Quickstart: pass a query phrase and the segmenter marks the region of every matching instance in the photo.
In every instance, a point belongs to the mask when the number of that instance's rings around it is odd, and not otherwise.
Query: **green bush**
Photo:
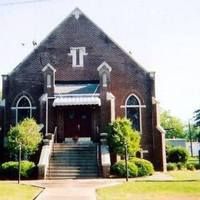
[[[197,164],[194,164],[194,166],[196,170],[200,170],[200,164],[199,163],[195,163]]]
[[[167,163],[167,171],[171,171],[176,170],[177,167],[175,163]]]
[[[151,162],[148,161],[144,159],[137,158],[133,157],[135,158],[131,158],[130,162],[135,164],[138,168],[138,176],[145,176],[152,175],[154,172],[154,168]]]
[[[192,171],[195,170],[195,165],[191,163],[187,163],[186,166],[187,169]]]
[[[185,168],[185,164],[180,162],[176,164],[178,170],[181,170]]]
[[[5,178],[16,179],[18,176],[18,162],[14,161],[8,161],[10,162],[6,162],[2,164],[0,168],[1,168],[1,176],[3,176]],[[21,170],[20,174],[22,178],[29,178],[33,175],[35,168],[35,164],[33,162],[27,161],[23,160],[25,161],[21,161]]]
[[[125,162],[126,161],[123,160],[119,161],[112,166],[111,169],[112,173],[120,177],[126,177],[126,171]],[[128,173],[129,177],[137,177],[138,175],[138,170],[137,166],[133,163],[128,161]]]
[[[186,163],[189,157],[189,153],[188,152],[185,148],[181,147],[174,147],[170,149],[168,153],[167,162],[176,163],[180,162],[182,163]]]
[[[113,122],[109,124],[107,129],[108,135],[108,143],[110,147],[111,151],[122,156],[124,156],[125,152],[125,144],[127,144],[127,146],[128,154],[134,156],[136,152],[140,150],[140,134],[136,131],[132,129],[132,124],[130,120],[125,118],[120,119],[120,117]]]
[[[30,155],[34,154],[37,150],[40,142],[41,142],[42,138],[42,136],[40,132],[39,133],[40,128],[39,126],[34,119],[31,119],[27,118],[25,119],[14,127],[12,127],[8,133],[7,140],[7,147],[10,153],[13,157],[13,158],[17,157],[19,149],[19,144],[21,144],[22,157],[23,159],[27,159]]]

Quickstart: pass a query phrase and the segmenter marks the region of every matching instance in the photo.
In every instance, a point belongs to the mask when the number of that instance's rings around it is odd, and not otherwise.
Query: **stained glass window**
[[[140,120],[141,116],[140,115],[140,108],[141,110],[139,101],[134,95],[130,95],[132,96],[129,96],[126,102],[126,106],[125,104],[126,110],[126,117],[131,120],[133,128],[138,131],[141,131],[141,127]]]
[[[27,96],[21,96],[18,100],[16,104],[16,123],[17,123],[23,120],[23,119],[32,117],[32,107],[31,102]]]

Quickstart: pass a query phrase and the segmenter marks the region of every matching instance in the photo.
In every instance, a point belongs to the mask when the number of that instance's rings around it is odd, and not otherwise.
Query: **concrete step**
[[[96,165],[94,166],[77,166],[79,167],[75,166],[50,166],[49,165],[48,170],[62,170],[60,171],[65,170],[97,170],[97,166]]]
[[[79,150],[79,152],[54,152],[52,155],[52,157],[59,157],[66,156],[64,157],[71,156],[80,156],[78,157],[86,156],[90,156],[95,157],[96,156],[96,152],[82,152],[82,154]]]
[[[92,144],[55,144],[53,151],[53,153],[51,157],[48,170],[47,179],[52,179],[83,178],[89,178],[98,177],[97,159],[96,154],[96,145]]]
[[[53,177],[49,176],[51,177],[47,176],[46,179],[49,180],[61,180],[76,179],[92,179],[100,177],[97,175],[98,176],[94,175],[96,176],[92,175],[90,176],[71,176],[59,177],[55,176]]]
[[[96,147],[96,144],[72,144],[58,143],[54,143],[54,146],[57,147]]]
[[[79,166],[75,166],[61,165],[49,165],[50,168],[55,168],[64,169],[62,168],[67,169],[89,169],[94,167],[97,168],[97,167],[96,163],[95,165],[91,165],[85,166],[87,165]]]
[[[84,152],[91,152],[96,151],[96,149],[88,148],[55,148],[51,151],[54,152],[81,152],[79,151]]]
[[[88,161],[93,160],[91,161],[96,160],[96,156],[90,156],[92,157],[86,156],[81,156],[71,155],[69,156],[55,156],[51,157],[51,160],[68,160],[66,161],[71,160],[83,160],[87,161],[88,159]]]
[[[47,175],[47,177],[45,178],[50,179],[48,178],[52,179],[56,179],[59,178],[59,179],[74,178],[78,178],[82,177],[83,178],[91,177],[95,178],[93,177],[98,177],[98,174],[96,173],[92,173],[88,174],[84,173],[82,174],[78,173],[70,174],[62,173],[64,174],[53,174]]]
[[[59,169],[51,169],[50,167],[49,172],[51,174],[57,173],[60,174],[68,174],[77,173],[79,174],[84,173],[88,174],[89,173],[97,173],[98,171],[98,170],[94,168],[92,169],[83,169],[85,170],[81,169],[61,169],[63,170]]]
[[[85,166],[89,167],[87,166],[96,166],[96,162],[84,163],[86,162],[63,162],[59,161],[61,162],[50,162],[50,167],[57,166],[73,166],[78,167]]]
[[[64,164],[71,163],[81,163],[85,164],[89,163],[90,164],[97,163],[97,161],[93,159],[94,160],[91,160],[87,159],[89,160],[85,159],[87,160],[83,159],[61,159],[63,160],[57,159],[52,159],[50,160],[50,164],[53,163],[61,164],[66,163]]]
[[[76,148],[96,148],[96,145],[55,145],[54,143],[54,148],[73,148],[71,149]]]

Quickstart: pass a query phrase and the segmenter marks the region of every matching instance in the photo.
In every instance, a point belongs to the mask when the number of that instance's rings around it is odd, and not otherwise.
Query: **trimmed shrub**
[[[197,164],[194,164],[194,166],[196,170],[200,170],[200,164],[199,163],[195,163]]]
[[[171,171],[176,170],[176,166],[177,167],[175,163],[167,163],[167,171]]]
[[[26,118],[15,126],[10,129],[7,135],[7,149],[14,159],[18,156],[19,148],[19,144],[21,144],[21,146],[22,158],[25,160],[29,158],[29,156],[33,155],[38,149],[38,147],[40,143],[42,140],[42,134],[39,132],[40,128],[39,126],[34,119],[32,119]]]
[[[111,151],[119,155],[124,156],[125,154],[125,144],[127,144],[127,150],[129,155],[133,156],[137,153],[136,152],[140,150],[140,135],[135,129],[134,131],[132,127],[132,123],[129,119],[123,118],[119,118],[117,119],[108,125],[107,129],[108,133],[107,140],[108,138],[108,143],[110,147]]]
[[[180,162],[176,164],[178,170],[181,170],[185,168],[185,164]]]
[[[182,163],[186,163],[189,157],[189,153],[188,152],[185,148],[179,147],[173,147],[175,148],[171,148],[168,153],[167,162],[176,163],[180,162]]]
[[[130,162],[135,164],[138,168],[138,176],[145,176],[152,175],[154,172],[154,168],[151,162],[147,161],[147,160],[134,157],[135,158],[131,158]]]
[[[126,177],[126,172],[125,161],[123,160],[120,161],[114,164],[111,168],[112,173],[120,177]],[[137,177],[138,175],[138,170],[137,166],[133,163],[128,161],[128,171],[129,177]]]
[[[14,161],[8,161],[10,162],[6,162],[2,164],[0,168],[1,168],[1,175],[5,178],[16,179],[18,176],[18,162]],[[22,178],[29,178],[33,175],[35,167],[35,164],[33,162],[27,161],[23,160],[25,161],[21,161],[21,171],[20,173]]]
[[[194,164],[190,163],[187,163],[186,166],[187,169],[192,171],[196,169],[195,168]]]

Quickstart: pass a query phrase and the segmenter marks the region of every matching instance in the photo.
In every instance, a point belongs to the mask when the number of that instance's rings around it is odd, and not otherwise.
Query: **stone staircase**
[[[96,144],[91,143],[89,144],[76,144],[56,143],[58,144],[54,144],[54,148],[52,156],[51,156],[47,175],[46,179],[66,179],[85,178],[93,178],[98,177],[98,173],[97,156]]]

